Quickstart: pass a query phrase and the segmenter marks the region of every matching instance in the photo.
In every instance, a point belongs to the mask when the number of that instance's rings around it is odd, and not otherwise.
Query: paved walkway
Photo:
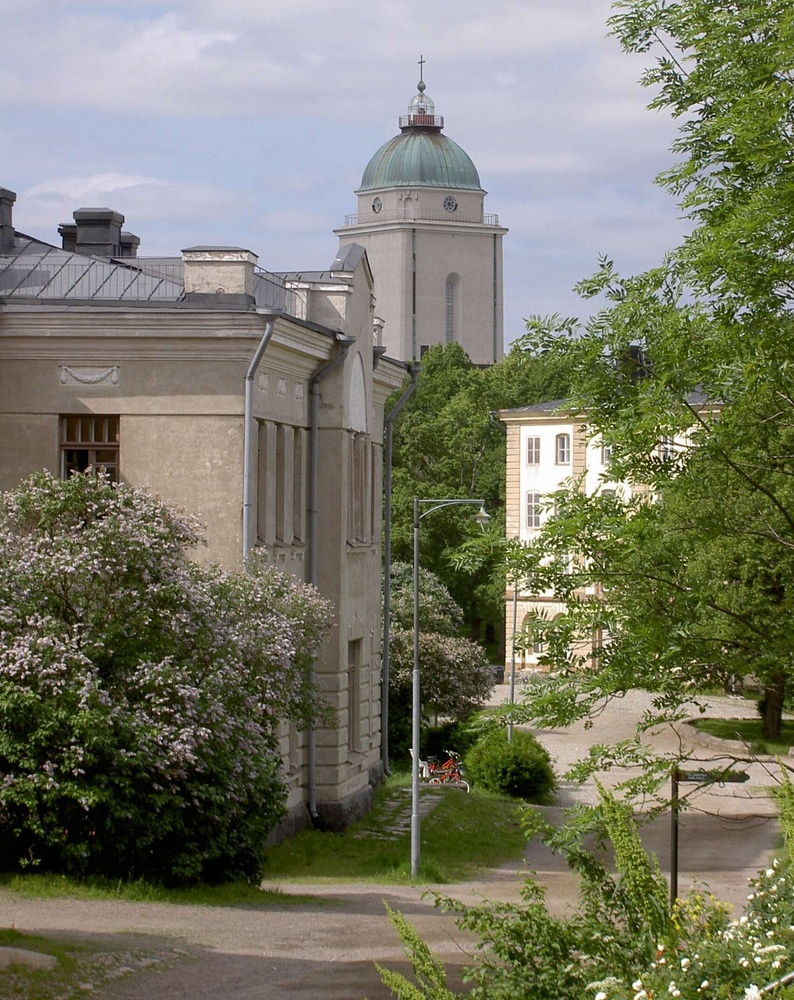
[[[110,1000],[257,1000],[272,998],[347,1000],[384,1000],[391,995],[381,986],[374,961],[408,972],[399,942],[384,914],[383,900],[406,914],[426,940],[441,953],[452,974],[451,988],[458,987],[457,970],[471,962],[472,941],[456,929],[454,921],[434,908],[432,897],[420,888],[361,884],[274,885],[285,892],[314,896],[315,905],[289,903],[262,911],[241,907],[228,909],[70,900],[25,900],[0,889],[0,926],[84,941],[99,951],[100,959],[87,965],[83,988],[71,996],[89,994]],[[746,879],[764,865],[779,839],[769,792],[774,782],[773,766],[751,764],[749,784],[711,788],[697,799],[701,812],[686,812],[681,819],[679,880],[682,891],[693,882],[707,885],[718,895],[739,906],[746,895]],[[558,772],[585,754],[589,745],[629,738],[650,696],[637,692],[610,706],[589,730],[581,726],[543,733],[542,739],[556,759]],[[561,861],[534,843],[527,848],[527,860],[547,887],[550,906],[559,913],[576,901],[576,886]],[[466,884],[437,888],[466,901],[519,899],[521,864],[517,862]],[[721,752],[689,727],[679,725],[648,734],[644,739],[663,749],[685,745],[693,760],[703,761]],[[669,818],[663,818],[646,831],[646,843],[657,852],[663,871],[669,862]],[[713,699],[709,714],[753,715],[754,705],[729,699]],[[560,802],[593,801],[598,793],[591,781],[580,789],[564,783],[560,790]],[[405,812],[396,804],[393,829],[401,828],[410,812],[410,797],[404,796]],[[560,806],[547,809],[550,818],[558,817]],[[428,801],[445,790],[430,790]]]

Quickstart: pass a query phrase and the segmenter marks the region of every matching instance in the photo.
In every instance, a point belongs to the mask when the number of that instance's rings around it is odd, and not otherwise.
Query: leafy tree
[[[493,686],[491,669],[485,651],[476,643],[460,636],[462,612],[441,582],[430,572],[420,568],[419,645],[423,717],[440,716],[453,720],[464,720],[474,713],[488,696]],[[402,563],[392,563],[392,624],[390,648],[390,744],[399,752],[407,753],[412,715],[413,647],[413,566]]]
[[[539,714],[573,707],[586,712],[595,698],[643,682],[662,686],[661,708],[671,708],[703,680],[753,676],[762,682],[765,733],[774,736],[793,675],[790,616],[794,530],[794,397],[791,386],[794,272],[793,192],[794,86],[790,55],[794,41],[794,20],[788,3],[750,0],[619,0],[610,24],[627,51],[658,53],[643,82],[656,88],[651,106],[669,110],[682,121],[674,149],[682,158],[658,180],[676,196],[693,226],[690,236],[656,269],[626,280],[606,258],[595,276],[579,286],[585,296],[602,295],[606,306],[572,338],[559,337],[559,321],[533,332],[532,343],[568,365],[572,378],[571,405],[587,415],[590,430],[612,446],[611,476],[635,488],[635,499],[624,507],[603,498],[561,497],[542,544],[519,568],[569,598],[569,614],[555,623],[535,623],[550,634],[549,662],[575,667],[577,643],[599,629],[610,638],[596,654],[600,672],[583,680],[591,695],[577,702],[566,680],[555,710],[548,700]],[[548,553],[578,553],[577,572],[564,580],[561,559],[548,564]],[[659,442],[668,437],[687,443],[666,459],[659,451]],[[582,586],[603,585],[603,602],[584,599]]]
[[[459,344],[432,347],[423,357],[416,392],[396,421],[393,460],[393,551],[396,559],[410,560],[412,551],[413,498],[484,498],[492,520],[488,535],[502,538],[504,531],[505,467],[505,432],[491,414],[498,409],[527,404],[563,395],[567,388],[566,368],[554,358],[515,346],[501,363],[482,369],[473,364]],[[478,562],[468,561],[465,575],[459,569],[460,548],[479,529],[472,525],[472,510],[460,506],[441,509],[422,522],[421,562],[444,582],[463,612],[472,637],[480,640],[484,622],[488,640],[503,635],[504,585],[501,555],[484,549]]]
[[[320,706],[307,682],[308,666],[326,629],[327,605],[310,589],[263,567],[249,578],[197,566],[185,554],[201,540],[197,522],[143,491],[111,483],[101,476],[75,475],[64,481],[40,473],[0,498],[0,840],[5,859],[57,871],[157,878],[170,882],[257,877],[266,834],[282,815],[285,795],[273,732],[275,721],[283,716],[307,722]]]

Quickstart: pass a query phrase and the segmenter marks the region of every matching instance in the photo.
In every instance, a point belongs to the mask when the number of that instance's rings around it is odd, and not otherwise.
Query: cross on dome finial
[[[418,62],[420,69],[420,78],[417,88],[417,92],[409,103],[407,115],[400,118],[399,122],[401,130],[409,128],[417,128],[439,130],[443,128],[444,122],[443,117],[435,114],[434,102],[426,93],[426,87],[423,77],[425,60],[422,54]]]

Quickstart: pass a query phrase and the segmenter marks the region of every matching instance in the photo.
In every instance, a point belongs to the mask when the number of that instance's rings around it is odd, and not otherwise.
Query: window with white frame
[[[556,435],[555,444],[555,461],[557,465],[568,465],[571,461],[571,450],[570,435],[566,433]]]
[[[537,492],[528,492],[526,503],[526,523],[528,528],[539,528],[541,525],[541,515],[540,494]]]
[[[601,448],[601,461],[603,466],[608,466],[611,460],[612,450],[612,445],[608,444],[603,444]]]
[[[675,442],[673,436],[663,436],[660,442],[659,449],[659,456],[662,461],[670,461],[675,458]]]
[[[527,465],[538,465],[540,462],[540,437],[536,436],[531,436],[527,438]]]

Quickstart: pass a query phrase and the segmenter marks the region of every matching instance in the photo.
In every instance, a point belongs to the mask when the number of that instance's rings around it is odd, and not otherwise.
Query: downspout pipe
[[[247,573],[249,566],[249,554],[251,546],[252,495],[253,441],[253,380],[262,357],[273,335],[276,316],[270,313],[261,312],[257,310],[260,315],[266,316],[264,333],[247,369],[244,384],[244,437],[242,529],[242,561],[243,571]]]
[[[415,363],[408,366],[411,381],[386,418],[385,422],[384,499],[384,569],[383,592],[383,639],[381,703],[381,756],[384,773],[390,775],[388,730],[389,718],[390,645],[391,541],[392,460],[393,428],[394,421],[402,408],[415,391],[418,377],[421,371],[421,364]]]
[[[318,486],[320,383],[337,368],[343,364],[351,347],[355,342],[355,338],[338,333],[336,339],[339,349],[336,355],[313,376],[310,388],[310,462],[309,485],[309,583],[317,587]],[[316,792],[316,729],[311,725],[308,732],[309,768],[309,811],[312,822],[318,819]],[[309,680],[312,687],[316,682],[316,672],[314,661],[310,668]]]

